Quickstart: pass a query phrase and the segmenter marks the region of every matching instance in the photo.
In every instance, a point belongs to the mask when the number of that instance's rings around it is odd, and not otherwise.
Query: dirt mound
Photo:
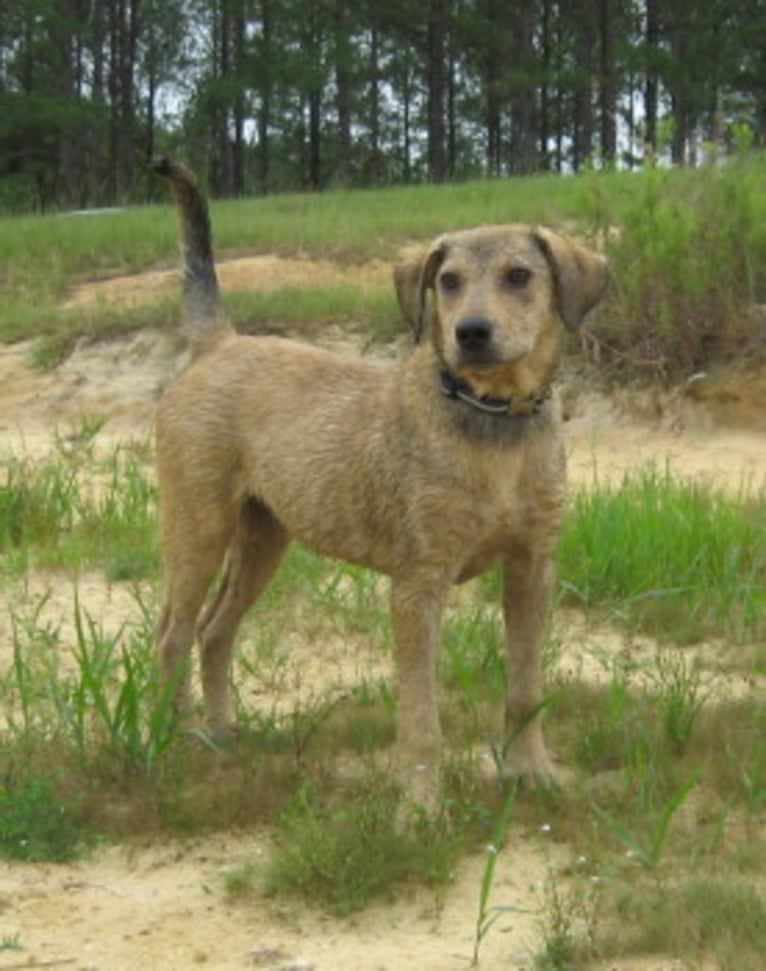
[[[219,263],[217,268],[220,284],[225,291],[256,289],[265,292],[278,289],[352,284],[363,289],[375,289],[391,285],[391,264],[376,259],[359,265],[341,265],[328,260],[309,258],[288,258],[269,254],[227,260]],[[64,305],[67,308],[86,307],[101,303],[115,303],[124,306],[137,306],[175,295],[180,287],[178,270],[162,270],[130,275],[85,283],[75,288]]]

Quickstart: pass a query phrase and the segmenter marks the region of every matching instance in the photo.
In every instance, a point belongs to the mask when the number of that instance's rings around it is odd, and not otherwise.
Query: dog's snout
[[[492,324],[484,318],[474,317],[461,320],[456,327],[456,339],[461,348],[468,351],[484,350],[489,343],[492,335]]]

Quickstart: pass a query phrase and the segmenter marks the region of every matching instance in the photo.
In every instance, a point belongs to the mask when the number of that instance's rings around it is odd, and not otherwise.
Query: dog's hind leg
[[[223,733],[229,730],[231,725],[229,674],[236,632],[242,618],[264,589],[280,563],[289,541],[288,533],[265,506],[251,499],[243,505],[235,535],[230,547],[225,571],[218,593],[201,620],[198,631],[202,662],[202,681],[209,726],[215,733]]]
[[[170,517],[167,513],[163,531],[163,549],[165,565],[165,598],[156,634],[157,649],[161,680],[165,684],[173,683],[177,710],[187,713],[190,706],[189,689],[189,657],[194,641],[197,620],[213,576],[223,559],[232,529],[221,520],[206,523],[198,516],[172,516],[172,523],[167,521]]]

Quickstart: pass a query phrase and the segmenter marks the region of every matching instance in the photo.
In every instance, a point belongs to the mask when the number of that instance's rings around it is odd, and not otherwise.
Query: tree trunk
[[[245,170],[244,137],[245,109],[244,81],[245,39],[245,0],[235,0],[232,20],[233,40],[233,56],[236,81],[233,110],[232,182],[233,194],[238,197],[245,193]]]
[[[450,29],[448,44],[447,89],[447,176],[451,179],[455,177],[457,166],[457,129],[456,106],[456,61],[453,31]]]
[[[647,55],[646,78],[644,92],[644,109],[646,132],[646,145],[651,153],[655,154],[657,150],[658,81],[656,62],[659,43],[659,11],[658,6],[659,0],[646,0],[646,21],[645,38]]]
[[[576,10],[577,15],[576,32],[576,64],[578,77],[574,99],[574,134],[572,156],[573,167],[576,172],[589,157],[592,151],[594,122],[592,96],[592,79],[594,72],[595,25],[594,21],[593,0],[578,0]]]
[[[257,119],[258,142],[257,163],[257,176],[259,191],[263,194],[268,193],[269,183],[270,155],[269,130],[271,120],[273,77],[272,61],[273,55],[273,37],[272,0],[261,0],[262,45],[260,51],[259,75],[260,103]]]
[[[231,196],[234,190],[232,141],[230,135],[228,94],[221,94],[220,90],[215,93],[213,110],[215,122],[216,142],[216,150],[214,156],[217,160],[214,182],[216,192],[224,196]],[[232,31],[231,0],[220,0],[220,12],[218,46],[219,50],[218,58],[219,70],[213,74],[217,80],[226,79],[230,76],[232,68],[231,55],[231,35]]]
[[[519,78],[513,85],[511,100],[511,124],[510,171],[516,174],[530,173],[537,168],[536,99],[536,88],[532,75],[535,63],[534,38],[534,28],[536,13],[536,0],[525,0],[514,5],[514,15],[512,25],[515,42],[514,60]]]
[[[430,179],[436,183],[443,181],[446,175],[445,126],[445,102],[446,86],[445,67],[448,12],[448,0],[429,0],[428,14],[427,85],[427,119],[428,171]]]
[[[486,0],[484,8],[482,45],[486,51],[485,62],[485,91],[487,142],[487,171],[490,176],[498,176],[501,171],[501,109],[499,92],[501,56],[500,45],[500,33],[494,28],[498,17],[497,0]]]
[[[615,59],[615,22],[616,14],[614,0],[600,0],[600,106],[601,150],[603,162],[608,165],[614,162],[617,148],[617,73]]]
[[[541,48],[543,75],[540,90],[540,136],[539,153],[542,170],[550,170],[549,142],[550,134],[550,107],[551,55],[551,14],[552,0],[543,0],[541,18]]]
[[[669,32],[672,58],[677,71],[669,82],[673,123],[673,130],[671,142],[671,157],[674,165],[686,165],[691,125],[689,100],[686,80],[683,71],[687,58],[685,28],[677,19],[672,25]]]
[[[338,132],[336,178],[342,184],[350,183],[352,176],[351,96],[351,61],[350,28],[348,21],[347,0],[334,0],[334,46],[335,60],[336,106],[338,125]]]
[[[412,179],[411,138],[411,120],[412,86],[409,49],[405,58],[402,95],[403,125],[403,142],[402,146],[403,158],[403,178],[406,183],[410,183]]]
[[[309,184],[312,189],[317,190],[321,187],[321,154],[320,150],[321,140],[321,91],[315,88],[309,95]]]

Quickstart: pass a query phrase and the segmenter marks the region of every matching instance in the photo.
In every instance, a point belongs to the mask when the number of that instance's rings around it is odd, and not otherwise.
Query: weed
[[[160,687],[157,682],[152,652],[152,631],[142,624],[107,635],[80,604],[75,590],[74,611],[75,643],[73,672],[65,674],[61,671],[58,650],[58,629],[40,623],[38,619],[47,597],[40,599],[30,618],[13,614],[14,662],[6,692],[17,701],[21,714],[21,725],[15,726],[13,704],[9,705],[8,718],[10,726],[26,736],[37,729],[49,735],[53,732],[71,743],[82,762],[90,764],[98,751],[100,758],[118,764],[120,772],[151,774],[174,738],[176,731],[172,685]]]
[[[604,935],[601,944],[606,955],[624,954],[627,949],[632,952],[682,955],[688,959],[711,959],[724,971],[760,971],[766,951],[766,899],[757,885],[719,876],[706,876],[676,881],[671,892],[664,888],[632,888],[624,893],[617,902],[617,915],[623,929],[619,937]]]
[[[525,912],[520,908],[507,905],[488,906],[493,883],[495,870],[499,854],[505,845],[512,811],[518,788],[514,785],[506,796],[492,831],[492,841],[487,847],[487,857],[480,886],[479,903],[474,940],[472,967],[479,967],[479,952],[483,940],[497,920],[505,913],[518,913]]]
[[[625,478],[618,487],[598,486],[590,491],[577,493],[564,526],[559,549],[560,573],[568,599],[607,608],[629,626],[677,643],[689,643],[719,634],[740,640],[758,638],[766,611],[766,588],[762,582],[766,563],[766,521],[761,504],[744,501],[650,467]]]
[[[656,657],[654,671],[649,672],[652,689],[662,709],[662,720],[667,740],[677,755],[683,755],[688,747],[696,719],[710,692],[703,687],[703,677],[700,667],[687,659],[685,655],[677,650],[660,650]]]
[[[709,165],[686,179],[671,171],[649,165],[641,178],[634,180],[630,201],[618,216],[614,204],[599,191],[592,214],[605,241],[614,276],[620,282],[614,299],[592,328],[600,347],[602,363],[619,364],[620,380],[628,373],[666,380],[686,376],[709,366],[711,361],[752,344],[747,307],[758,301],[764,282],[753,269],[762,264],[764,243],[762,204],[758,192],[762,160],[743,156],[725,165]],[[613,223],[620,223],[619,232],[609,232]],[[604,183],[596,179],[591,183],[600,189]]]
[[[596,947],[595,940],[601,906],[601,890],[598,881],[575,881],[568,890],[562,889],[553,875],[549,874],[544,886],[544,916],[541,924],[543,943],[542,949],[534,956],[534,971],[574,971],[585,966],[589,958],[594,955]]]
[[[15,950],[22,950],[23,948],[20,942],[20,935],[18,934],[8,935],[10,934],[5,934],[0,937],[0,951]]]
[[[41,861],[61,862],[72,859],[78,852],[87,834],[80,817],[79,805],[74,801],[62,795],[55,779],[50,776],[30,776],[15,778],[7,776],[0,789],[0,855],[8,859],[30,862]]]
[[[625,846],[632,859],[649,869],[655,870],[661,859],[666,843],[671,821],[676,813],[685,802],[691,791],[697,784],[697,780],[691,780],[678,788],[667,801],[660,811],[651,821],[648,839],[643,839],[636,833],[631,831],[619,820],[599,807],[595,807],[598,814],[606,824],[613,836]]]
[[[396,825],[398,794],[388,780],[379,777],[339,793],[331,800],[322,795],[316,783],[307,780],[287,810],[278,818],[275,849],[266,874],[266,892],[299,895],[338,915],[351,913],[364,907],[373,899],[391,893],[394,886],[413,879],[434,883],[444,882],[451,875],[460,841],[448,831],[444,820],[430,821],[424,817],[411,820],[405,830]]]
[[[228,868],[223,875],[225,894],[231,899],[241,899],[252,896],[259,884],[259,870],[253,863],[245,863],[240,865]]]

